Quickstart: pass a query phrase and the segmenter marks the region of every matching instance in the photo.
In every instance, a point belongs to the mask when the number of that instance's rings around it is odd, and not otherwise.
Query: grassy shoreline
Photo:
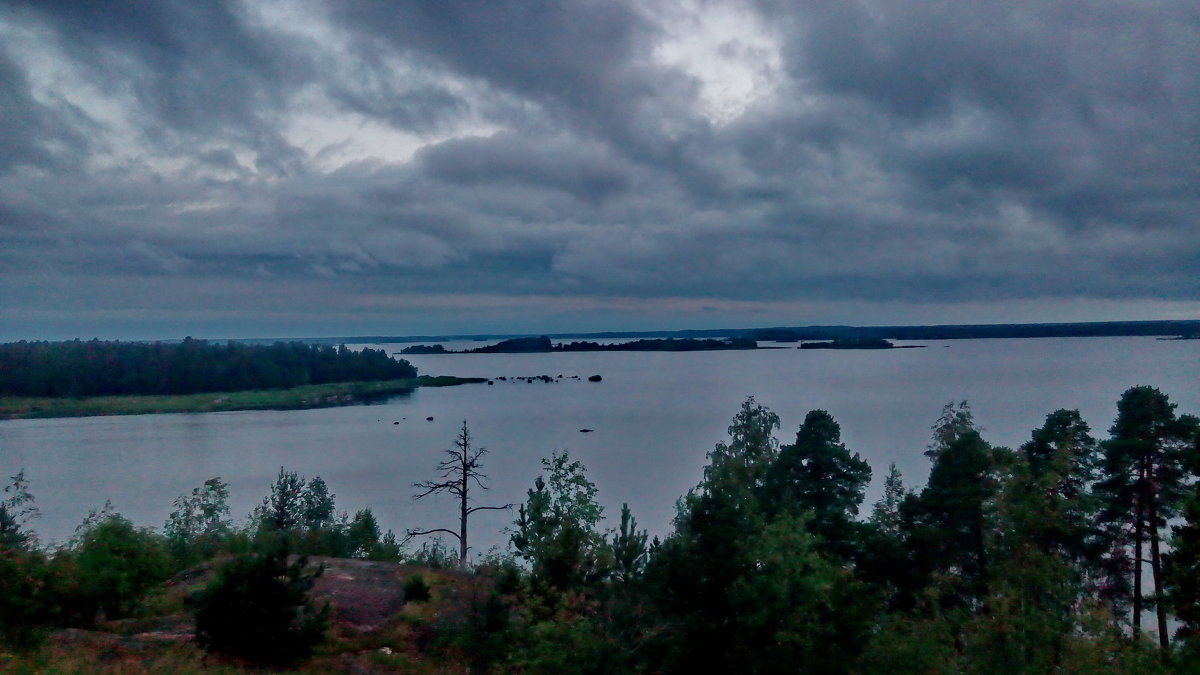
[[[22,419],[167,413],[194,413],[251,410],[292,410],[350,405],[411,391],[420,386],[449,386],[487,381],[482,378],[461,378],[450,376],[423,376],[416,378],[368,382],[352,382],[308,385],[287,389],[257,390],[176,395],[136,395],[64,398],[0,397],[0,419]]]

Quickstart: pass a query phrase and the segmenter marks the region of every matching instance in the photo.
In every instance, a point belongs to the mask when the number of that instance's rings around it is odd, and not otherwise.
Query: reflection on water
[[[1105,436],[1121,392],[1131,385],[1152,384],[1169,394],[1183,412],[1200,413],[1200,342],[1126,338],[928,341],[929,348],[882,351],[775,350],[673,353],[594,353],[407,356],[424,373],[482,377],[551,375],[552,383],[523,381],[424,389],[370,405],[299,411],[267,411],[0,422],[0,470],[7,476],[24,467],[44,516],[34,525],[45,539],[64,540],[88,510],[111,498],[115,508],[141,525],[161,526],[175,498],[215,475],[230,483],[235,516],[243,517],[266,493],[280,466],[326,479],[342,511],[371,506],[385,529],[453,526],[454,506],[449,500],[411,502],[412,483],[434,477],[433,469],[464,418],[481,444],[488,446],[489,502],[520,502],[538,471],[539,459],[560,448],[583,460],[611,515],[628,501],[639,521],[660,535],[669,530],[675,500],[699,480],[707,452],[721,438],[744,397],[752,395],[782,417],[781,439],[789,443],[807,410],[825,408],[841,423],[846,444],[873,464],[876,490],[889,461],[896,461],[910,484],[923,482],[928,469],[923,454],[931,425],[945,401],[967,399],[992,443],[1019,445],[1052,409],[1079,408],[1098,436]],[[504,543],[509,514],[486,511],[473,515],[474,541],[485,547]],[[604,376],[600,384],[585,381],[592,373]],[[390,353],[404,345],[384,345]]]

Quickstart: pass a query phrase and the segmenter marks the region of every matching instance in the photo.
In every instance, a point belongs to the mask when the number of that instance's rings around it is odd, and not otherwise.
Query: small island
[[[603,344],[592,341],[582,341],[554,344],[548,336],[511,338],[492,345],[458,351],[447,350],[441,345],[413,345],[398,352],[403,355],[452,354],[532,353],[571,352],[623,352],[646,351],[673,352],[735,350],[748,350],[759,349],[756,340],[743,337],[734,337],[723,339],[708,338],[704,339],[688,338],[642,339],[617,344]]]
[[[921,348],[925,345],[911,345],[897,346],[885,339],[867,338],[843,338],[822,342],[808,342],[800,344],[799,349],[838,349],[871,350],[907,348]]]

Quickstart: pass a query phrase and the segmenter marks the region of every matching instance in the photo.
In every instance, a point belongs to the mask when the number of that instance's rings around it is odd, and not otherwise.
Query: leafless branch
[[[459,533],[443,528],[436,528],[434,529],[420,531],[411,529],[406,531],[406,534],[409,538],[418,536],[422,536],[440,532],[449,534],[461,540]]]

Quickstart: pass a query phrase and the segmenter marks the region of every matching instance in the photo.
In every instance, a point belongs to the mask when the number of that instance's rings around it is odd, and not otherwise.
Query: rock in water
[[[589,377],[588,376],[588,381],[593,382],[598,382],[602,381],[602,379],[601,375],[597,374]]]

